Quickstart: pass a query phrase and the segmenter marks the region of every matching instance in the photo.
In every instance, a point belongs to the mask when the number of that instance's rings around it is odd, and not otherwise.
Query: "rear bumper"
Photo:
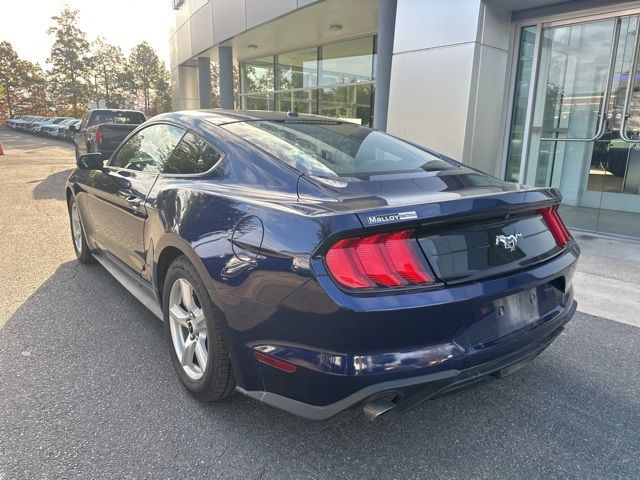
[[[499,357],[480,364],[461,369],[447,369],[424,375],[398,379],[372,384],[353,393],[348,396],[328,405],[314,405],[295,400],[291,398],[267,391],[249,391],[237,386],[239,392],[260,401],[302,417],[314,420],[322,420],[327,419],[347,409],[367,402],[379,396],[393,394],[398,410],[408,409],[424,401],[453,393],[485,380],[503,377],[515,372],[532,360],[549,346],[563,330],[564,326],[575,314],[577,303],[573,299],[561,314],[528,334],[528,343]]]

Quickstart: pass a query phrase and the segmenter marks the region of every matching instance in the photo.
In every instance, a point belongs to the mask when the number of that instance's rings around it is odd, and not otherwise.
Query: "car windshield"
[[[226,124],[224,128],[236,134],[304,174],[325,177],[354,177],[381,174],[442,171],[457,168],[456,164],[387,134],[351,123],[324,121],[311,122],[307,121],[250,121]]]

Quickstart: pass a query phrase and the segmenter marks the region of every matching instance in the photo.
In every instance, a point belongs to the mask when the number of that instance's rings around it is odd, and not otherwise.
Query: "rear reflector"
[[[352,289],[370,289],[380,287],[386,287],[390,288],[432,284],[435,280],[430,273],[417,244],[413,237],[414,230],[406,230],[398,232],[378,234],[362,237],[343,239],[333,244],[326,255],[326,263],[329,271],[335,280],[342,286]]]
[[[565,246],[569,241],[571,237],[559,214],[557,205],[545,208],[540,211],[552,234],[558,246]]]
[[[296,371],[296,367],[292,364],[272,357],[260,352],[254,351],[254,355],[256,359],[260,362],[276,368],[283,371],[287,373],[292,373]]]

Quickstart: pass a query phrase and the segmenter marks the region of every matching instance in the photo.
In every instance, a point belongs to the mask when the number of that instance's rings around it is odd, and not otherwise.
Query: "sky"
[[[46,33],[52,22],[51,17],[58,14],[66,5],[79,10],[79,27],[87,33],[89,41],[93,41],[98,36],[104,36],[107,41],[121,47],[126,55],[137,44],[146,41],[155,49],[161,59],[169,66],[169,47],[168,28],[171,11],[170,0],[0,0],[0,41],[10,41],[20,57],[38,63],[47,69],[46,61],[54,39]]]

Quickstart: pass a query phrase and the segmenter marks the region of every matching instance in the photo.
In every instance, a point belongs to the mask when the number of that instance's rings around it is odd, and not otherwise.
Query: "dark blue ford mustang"
[[[557,337],[576,309],[571,281],[580,250],[557,214],[560,192],[550,188],[531,188],[505,183],[419,146],[355,124],[309,115],[213,110],[159,115],[136,129],[105,164],[99,154],[83,155],[66,184],[74,248],[81,264],[97,260],[163,321],[179,380],[198,398],[209,401],[225,398],[235,390],[272,405],[311,419],[325,419],[349,407],[362,406],[371,419],[391,409],[404,410],[422,401],[457,391],[481,380],[512,374],[546,348]]]

